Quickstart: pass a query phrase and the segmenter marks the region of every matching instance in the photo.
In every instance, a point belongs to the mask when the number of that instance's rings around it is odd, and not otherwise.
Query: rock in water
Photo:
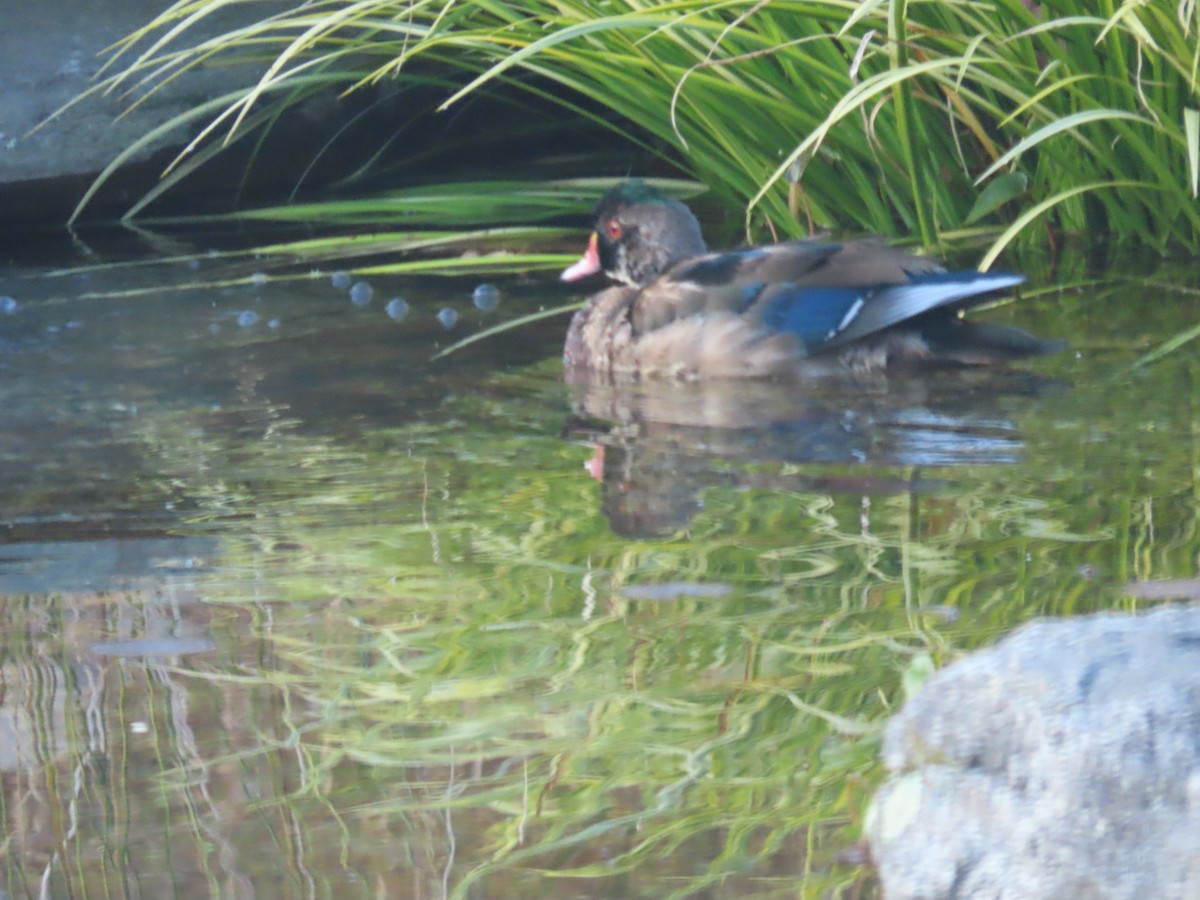
[[[1139,616],[1106,614],[1077,619],[1032,622],[995,646],[970,655],[937,673],[886,727],[884,761],[893,774],[874,799],[865,827],[887,898],[987,898],[993,900],[1200,898],[1200,608],[1170,608]]]

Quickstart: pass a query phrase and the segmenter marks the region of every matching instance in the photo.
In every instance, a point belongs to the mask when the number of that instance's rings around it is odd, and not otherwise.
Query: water
[[[1152,604],[1131,582],[1195,578],[1197,361],[1187,348],[1131,374],[1133,361],[1198,319],[1193,301],[1165,285],[1196,286],[1190,266],[996,310],[989,315],[1072,341],[1071,351],[996,375],[913,378],[850,392],[761,386],[620,392],[560,381],[563,316],[431,360],[451,340],[572,297],[549,276],[495,281],[504,302],[485,314],[470,302],[479,279],[371,279],[379,297],[405,297],[406,308],[346,303],[350,273],[208,286],[229,274],[215,258],[62,276],[6,272],[0,291],[18,302],[0,324],[0,526],[0,755],[4,896],[439,897],[817,897],[875,890],[850,853],[870,787],[879,779],[877,727],[902,699],[903,675],[927,656],[943,663],[1034,617]],[[451,333],[437,319],[443,308],[460,316]]]

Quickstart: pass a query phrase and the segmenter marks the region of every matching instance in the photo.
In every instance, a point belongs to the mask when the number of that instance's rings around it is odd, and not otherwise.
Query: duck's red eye
[[[621,225],[617,220],[613,219],[608,221],[606,228],[608,237],[614,240],[619,240],[623,234],[623,229]]]

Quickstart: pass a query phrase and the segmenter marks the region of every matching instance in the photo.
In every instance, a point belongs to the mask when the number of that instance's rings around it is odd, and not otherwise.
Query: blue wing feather
[[[912,276],[908,283],[857,287],[802,286],[788,283],[775,285],[762,296],[759,312],[762,322],[770,329],[795,334],[810,352],[840,345],[866,337],[937,309],[956,310],[981,302],[983,297],[1021,283],[1024,277],[1010,273],[940,272]]]
[[[799,287],[792,285],[778,285],[770,297],[764,300],[764,307],[761,313],[763,323],[772,330],[794,334],[801,339],[808,349],[812,350],[833,339],[863,307],[867,291],[855,288]]]

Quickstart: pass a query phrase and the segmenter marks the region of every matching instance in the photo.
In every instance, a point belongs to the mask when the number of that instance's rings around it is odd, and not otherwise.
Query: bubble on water
[[[333,287],[337,289],[345,289],[350,287],[351,283],[351,278],[350,273],[340,270],[333,273],[330,280]]]
[[[484,283],[477,286],[474,290],[472,296],[473,303],[477,309],[486,312],[495,309],[499,303],[500,295],[498,288],[491,284]]]
[[[274,330],[279,328],[280,324],[280,320],[278,318],[274,318],[269,320],[267,324],[267,328]]]
[[[215,334],[219,333],[220,329],[219,323],[211,323],[209,327],[210,333]]]
[[[0,313],[5,314],[12,314],[16,312],[20,305],[16,299],[10,296],[0,296]]]
[[[187,266],[190,271],[197,271],[201,268],[201,264],[199,260],[195,258],[190,258],[192,259],[187,260]]]
[[[250,277],[251,284],[255,286],[264,286],[268,281],[268,276],[262,272],[255,272]]]
[[[356,282],[350,289],[350,298],[352,303],[359,308],[367,306],[370,302],[374,294],[374,290],[368,282]]]
[[[447,307],[440,310],[437,314],[437,318],[444,328],[449,329],[454,327],[458,320],[458,313],[451,308]]]
[[[385,312],[389,317],[398,322],[403,320],[409,314],[409,305],[403,298],[395,297],[388,301],[385,307]]]
[[[240,313],[238,317],[238,325],[244,327],[252,326],[257,322],[259,317],[257,313],[251,310],[247,310]]]

